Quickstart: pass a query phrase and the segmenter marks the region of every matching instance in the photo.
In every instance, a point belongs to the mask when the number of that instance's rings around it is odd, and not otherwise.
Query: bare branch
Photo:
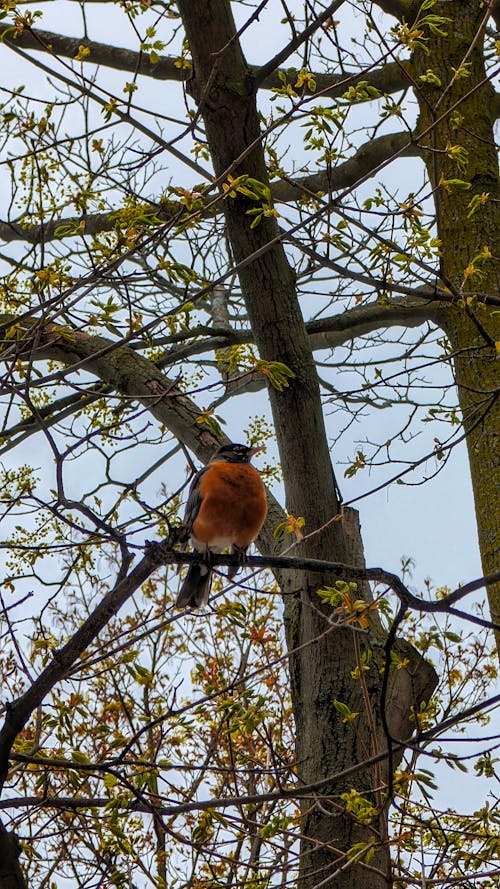
[[[437,600],[426,600],[414,595],[397,575],[380,567],[367,568],[319,559],[288,556],[266,556],[248,556],[247,563],[248,568],[261,569],[303,571],[339,579],[365,580],[386,586],[393,591],[402,604],[410,609],[425,613],[447,613],[452,605],[479,589],[486,588],[500,581],[500,570],[490,575],[473,580]],[[203,554],[192,552],[188,553],[173,550],[169,542],[152,542],[147,545],[147,550],[152,560],[156,560],[157,564],[172,564],[197,563],[204,560]],[[213,566],[233,566],[238,564],[236,555],[214,555]],[[488,626],[493,627],[492,623],[488,621]]]
[[[411,20],[412,15],[416,13],[420,5],[412,0],[375,0],[376,5],[384,12],[400,20],[404,17],[407,20]]]
[[[65,229],[64,237],[74,237],[78,234],[94,235],[100,232],[111,231],[115,226],[115,221],[111,218],[111,214],[103,213],[96,213],[83,216],[63,217],[45,222],[39,225],[27,226],[5,221],[0,221],[0,238],[4,243],[8,243],[20,240],[33,245],[49,242],[63,237],[62,231]]]
[[[273,199],[277,202],[286,202],[298,200],[302,193],[329,192],[352,186],[360,179],[369,175],[371,170],[375,171],[379,166],[394,155],[401,157],[415,157],[420,155],[420,150],[417,144],[412,142],[410,135],[406,132],[400,132],[386,135],[373,139],[361,146],[351,158],[328,171],[324,170],[301,178],[272,183],[272,189]]]
[[[31,714],[42,701],[55,684],[61,680],[83,650],[95,639],[111,618],[150,575],[155,569],[155,563],[147,554],[130,574],[120,578],[115,587],[108,592],[87,619],[62,648],[54,652],[53,659],[22,696],[8,706],[6,718],[0,733],[0,786],[3,786],[7,772],[9,755],[13,742],[28,720]]]
[[[439,326],[439,314],[433,294],[423,292],[416,297],[406,296],[350,308],[340,314],[307,322],[306,327],[313,351],[337,348],[356,338],[379,330],[400,326],[412,328],[431,321]],[[0,449],[2,455],[39,431],[41,418],[46,429],[55,425],[116,388],[112,385],[104,383],[66,396],[39,408],[39,417],[30,417],[16,423],[3,431],[2,436],[4,443]],[[251,331],[230,329],[226,333],[219,327],[211,334],[202,339],[197,331],[185,331],[184,340],[193,340],[182,345],[177,345],[151,366],[151,374],[168,366],[196,355],[226,348],[230,345],[255,342]],[[251,384],[253,392],[266,386],[263,375],[260,382],[256,375],[252,375]],[[130,348],[136,354],[140,343],[132,342]],[[238,391],[248,391],[248,387],[242,385],[239,380]],[[9,316],[9,323],[14,324],[16,320],[15,316]],[[0,323],[6,324],[6,316],[0,316]],[[210,328],[203,327],[203,333],[210,333]],[[161,345],[161,337],[154,345]],[[235,388],[230,393],[235,395]],[[108,341],[110,347],[113,341]]]
[[[91,336],[80,330],[74,330],[69,336],[67,330],[62,337],[52,325],[46,325],[38,334],[38,346],[34,351],[30,332],[36,328],[31,320],[25,323],[26,341],[17,341],[18,355],[29,355],[32,361],[45,359],[60,361],[66,366],[68,372],[84,368],[114,390],[144,405],[151,414],[203,462],[207,462],[221,442],[203,422],[200,410],[194,402],[180,391],[176,380],[171,379],[161,372],[155,363],[143,357],[127,345],[120,344],[101,336]],[[261,539],[266,551],[273,552],[277,546],[272,532],[277,524],[283,520],[284,514],[279,502],[268,492],[268,516],[261,534]],[[0,316],[0,326],[6,322],[6,316]]]
[[[85,58],[85,62],[131,73],[137,73],[160,80],[166,80],[182,82],[190,77],[191,68],[184,69],[176,66],[174,57],[162,56],[156,64],[150,62],[149,55],[90,40],[86,37],[76,38],[53,32],[40,29],[25,29],[17,34],[11,24],[3,22],[0,26],[0,40],[10,46],[50,53],[54,55],[72,59],[78,54],[80,47],[90,48],[90,55]]]
[[[275,181],[270,185],[274,203],[285,203],[299,200],[303,193],[329,193],[353,186],[359,181],[368,178],[372,170],[374,174],[382,164],[394,157],[419,157],[422,151],[406,131],[382,136],[369,141],[360,147],[351,158],[329,170],[323,170],[300,178]],[[43,224],[28,227],[0,220],[0,239],[7,243],[18,240],[22,240],[32,244],[45,243],[53,239],[77,235],[80,227],[82,234],[94,235],[100,231],[111,231],[116,224],[111,213],[100,214],[96,213],[78,217],[62,217]],[[177,210],[172,203],[167,209],[159,204],[157,208],[152,205],[162,222],[174,216]],[[500,116],[500,96],[497,96],[497,115]]]
[[[169,142],[163,139],[160,134],[149,128],[138,117],[134,118],[126,111],[117,106],[113,110],[114,116],[128,124],[159,145],[166,151],[170,153],[178,160],[192,169],[204,178],[210,179],[210,174],[189,156],[185,155]],[[32,59],[26,52],[19,47],[15,41],[11,41],[9,45],[10,49],[22,58],[28,60],[36,67],[43,71],[52,78],[59,80],[67,86],[79,92],[82,96],[86,96],[104,109],[108,106],[109,98],[104,98],[95,91],[93,83],[85,77],[83,86],[79,81],[73,80],[60,72],[52,69],[39,60]]]
[[[74,59],[82,46],[91,50],[90,54],[82,60],[85,64],[97,65],[162,81],[187,82],[193,74],[190,63],[187,67],[179,67],[174,57],[160,56],[158,62],[152,63],[148,54],[90,40],[86,37],[76,38],[36,28],[28,29],[14,35],[14,28],[9,23],[0,23],[0,41],[10,46],[50,53],[58,57]],[[351,86],[364,79],[385,95],[405,89],[410,83],[405,74],[404,65],[394,62],[388,62],[377,68],[342,74],[311,72],[315,83],[315,94],[332,98],[339,97],[346,90],[346,80]],[[249,65],[249,70],[260,88],[269,90],[283,88],[276,68],[266,74],[261,67]],[[406,3],[388,0],[377,5],[398,17],[396,10],[400,6],[404,14]],[[500,96],[496,96],[495,105],[500,117]],[[307,81],[302,88],[307,95],[309,91]]]
[[[381,329],[386,329],[397,326],[416,327],[428,321],[439,324],[439,314],[433,293],[422,291],[420,296],[415,289],[415,297],[410,296],[398,297],[386,302],[382,301],[353,307],[340,314],[308,322],[306,326],[310,337],[311,347],[315,350],[338,347],[353,339]]]
[[[321,192],[326,193],[351,186],[377,168],[381,164],[396,154],[403,156],[418,156],[419,152],[418,146],[412,143],[407,133],[396,133],[377,138],[360,147],[352,157],[331,171],[324,171],[294,180],[274,182],[271,187],[273,200],[278,203],[298,200],[304,192],[313,193]],[[5,242],[22,240],[32,244],[45,243],[51,240],[81,234],[94,235],[100,231],[112,231],[116,223],[112,213],[103,214],[90,214],[79,217],[64,217],[34,226],[22,226],[16,223],[0,222],[0,238]],[[159,218],[164,222],[173,217],[181,208],[171,203],[168,208],[160,205],[154,208]],[[212,209],[218,209],[221,213],[222,207]]]
[[[155,64],[151,62],[148,54],[90,40],[86,37],[74,38],[54,32],[37,29],[26,29],[15,36],[12,25],[0,22],[0,40],[7,45],[43,52],[47,52],[59,57],[74,59],[82,46],[91,50],[90,54],[82,60],[85,64],[98,65],[129,73],[138,74],[160,81],[186,82],[192,75],[191,66],[179,67],[174,57],[161,56]],[[316,92],[326,97],[337,97],[345,91],[347,78],[350,85],[354,85],[360,80],[367,80],[382,93],[390,93],[403,89],[409,85],[402,66],[394,62],[388,62],[381,67],[366,71],[338,74],[315,72],[313,76],[316,83]],[[276,67],[266,74],[260,66],[248,66],[259,88],[268,89],[282,88],[283,83],[279,80]],[[304,88],[307,95],[308,89],[305,83]]]
[[[52,359],[63,362],[69,371],[84,368],[124,395],[135,399],[146,406],[153,416],[170,430],[202,459],[207,459],[219,443],[212,433],[202,429],[196,420],[200,412],[193,402],[181,393],[175,380],[170,379],[160,372],[154,363],[144,358],[128,347],[98,335],[90,336],[84,332],[75,330],[69,335],[60,336],[49,324],[43,329],[39,345],[33,353],[30,334],[33,324],[25,324],[26,341],[18,341],[19,355],[31,355],[32,360]]]
[[[319,27],[337,11],[343,4],[344,0],[336,0],[332,3],[318,15],[314,19],[309,26],[303,29],[300,33],[296,34],[292,40],[261,68],[256,78],[257,86],[270,74],[275,71],[313,34],[317,31]]]

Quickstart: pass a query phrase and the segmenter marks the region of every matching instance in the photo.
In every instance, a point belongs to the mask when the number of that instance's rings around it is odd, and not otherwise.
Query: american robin
[[[259,473],[250,463],[251,457],[263,448],[231,443],[220,447],[211,458],[208,464],[197,473],[190,487],[184,520],[186,532],[194,549],[207,555],[207,561],[193,564],[189,568],[176,602],[176,608],[198,608],[208,602],[211,585],[212,571],[210,564],[210,553],[219,553],[228,548],[241,554],[243,560],[248,547],[256,537],[266,517],[267,507],[265,488]],[[236,574],[237,568],[228,571],[230,579]]]

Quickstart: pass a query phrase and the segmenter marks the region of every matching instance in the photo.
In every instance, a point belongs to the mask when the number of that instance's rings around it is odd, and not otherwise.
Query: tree
[[[15,833],[23,838],[30,883],[46,885],[68,875],[75,885],[283,885],[352,887],[451,883],[481,871],[483,886],[495,878],[495,811],[439,814],[430,797],[431,772],[415,763],[426,752],[460,770],[462,760],[436,739],[454,725],[488,718],[488,683],[496,672],[484,638],[456,628],[457,616],[485,629],[499,627],[494,446],[499,401],[494,359],[498,313],[498,167],[493,135],[496,116],[494,34],[488,26],[497,4],[398,0],[365,7],[351,48],[341,35],[351,20],[344,5],[282,4],[279,49],[264,65],[251,68],[242,46],[262,34],[260,22],[275,6],[181,1],[103,5],[113,29],[124,16],[137,38],[137,51],[118,49],[89,40],[84,6],[85,34],[78,39],[39,29],[38,12],[4,3],[3,53],[20,57],[48,76],[43,100],[12,88],[2,111],[12,199],[0,232],[7,244],[2,314],[5,412],[2,451],[22,455],[2,476],[7,558],[3,676],[9,692],[0,739],[4,808],[15,814],[0,838],[6,862],[0,886],[23,885]],[[484,576],[457,589],[416,596],[408,589],[408,564],[400,577],[382,569],[366,569],[357,513],[342,504],[329,445],[360,412],[384,406],[396,416],[392,436],[358,449],[345,474],[406,461],[400,479],[431,458],[440,466],[457,443],[467,442]],[[179,451],[206,461],[221,439],[226,405],[266,384],[273,424],[256,414],[248,423],[247,436],[276,440],[280,465],[265,467],[269,484],[282,473],[286,508],[273,498],[251,567],[268,571],[242,580],[243,596],[218,581],[222,603],[207,619],[185,619],[171,610],[177,581],[173,566],[191,558],[171,549],[184,488]],[[387,174],[402,157],[419,158],[419,176],[403,194]],[[33,586],[48,593],[33,620],[28,657],[19,643]],[[485,586],[489,591],[491,617],[455,606]],[[492,774],[491,750],[478,740],[474,753],[478,775]],[[427,420],[431,445],[416,454],[412,440],[416,420]],[[443,683],[433,699],[437,673],[427,659],[433,646],[442,653]],[[41,471],[24,463],[26,441],[36,444]],[[451,400],[442,367],[452,367],[460,411]],[[335,372],[339,363],[362,382],[341,387]],[[417,832],[432,858],[431,877],[415,843]],[[166,81],[148,109],[148,83]],[[143,548],[147,531],[168,541]],[[425,362],[435,375],[426,383],[419,373]],[[293,164],[286,148],[303,143]],[[108,68],[122,72],[112,88]],[[438,628],[424,616],[443,615]]]

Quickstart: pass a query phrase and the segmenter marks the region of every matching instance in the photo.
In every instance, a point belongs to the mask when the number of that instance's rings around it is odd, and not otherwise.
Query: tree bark
[[[263,217],[259,225],[251,230],[248,212],[256,204],[240,193],[224,202],[227,228],[235,263],[253,260],[242,268],[239,278],[255,340],[262,358],[282,361],[295,373],[289,387],[280,392],[271,387],[269,393],[284,476],[287,511],[293,515],[305,517],[305,533],[315,532],[297,549],[298,555],[339,560],[348,558],[353,546],[346,537],[342,521],[331,521],[339,513],[339,502],[326,436],[317,374],[297,297],[293,273],[280,242],[267,246],[279,234],[274,217]],[[322,603],[315,591],[330,579],[290,571],[282,581],[287,642],[290,650],[290,680],[296,727],[297,770],[301,780],[308,784],[363,760],[380,742],[376,730],[371,734],[372,702],[377,706],[381,680],[374,664],[370,670],[370,704],[367,709],[360,684],[351,678],[360,652],[370,644],[366,636],[358,640],[353,629],[333,627],[331,608]],[[189,86],[202,115],[217,177],[246,175],[268,186],[267,170],[261,143],[253,79],[239,46],[229,1],[217,0],[202,4],[180,0],[179,5],[191,50],[194,76]],[[304,889],[318,885],[334,885],[340,889],[386,886],[391,873],[385,836],[386,805],[377,798],[379,814],[367,828],[347,813],[340,793],[350,788],[336,788],[303,807],[300,885]],[[348,859],[347,852],[357,842],[374,845],[375,855],[369,872]],[[374,799],[373,789],[381,776],[368,770],[356,782],[356,789]],[[355,723],[344,723],[333,703],[337,698],[359,715]]]
[[[446,331],[454,357],[453,365],[467,441],[483,571],[485,575],[498,569],[500,552],[498,494],[500,479],[498,468],[498,431],[500,426],[498,366],[495,345],[500,339],[500,316],[494,308],[473,301],[468,306],[466,292],[478,284],[466,271],[486,246],[492,253],[491,259],[477,260],[481,290],[497,296],[500,289],[500,263],[497,256],[500,239],[500,195],[498,160],[494,137],[495,107],[493,86],[486,78],[483,48],[485,21],[485,4],[476,0],[453,3],[453,22],[447,25],[448,37],[429,37],[429,55],[416,51],[412,61],[415,81],[422,84],[418,97],[420,110],[417,132],[427,134],[418,142],[429,149],[423,152],[430,180],[436,192],[437,228],[442,242],[442,274],[465,296],[461,304],[441,307],[439,324]],[[447,146],[458,144],[468,152],[467,166],[461,172],[447,153]],[[489,587],[491,619],[498,624],[500,620],[500,585]],[[429,58],[442,86],[419,80],[429,67]],[[456,78],[445,92],[454,69],[459,69],[465,58],[469,67],[469,76]],[[473,216],[469,217],[471,200],[482,195],[490,195]],[[468,190],[452,188],[441,182],[458,178],[469,184]],[[450,16],[449,3],[441,2],[432,7],[435,14]],[[453,113],[455,109],[462,116],[463,122]],[[500,638],[497,634],[497,646],[500,652]]]
[[[28,889],[19,863],[21,849],[19,841],[15,833],[7,831],[4,826],[0,822],[0,889]]]

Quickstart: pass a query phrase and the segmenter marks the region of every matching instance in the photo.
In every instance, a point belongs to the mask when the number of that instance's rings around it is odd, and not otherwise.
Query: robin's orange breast
[[[192,527],[192,537],[211,548],[223,549],[234,544],[240,548],[246,548],[256,537],[266,517],[267,507],[265,488],[258,471],[248,463],[237,464],[221,461],[217,461],[208,467],[200,479],[200,507]]]

